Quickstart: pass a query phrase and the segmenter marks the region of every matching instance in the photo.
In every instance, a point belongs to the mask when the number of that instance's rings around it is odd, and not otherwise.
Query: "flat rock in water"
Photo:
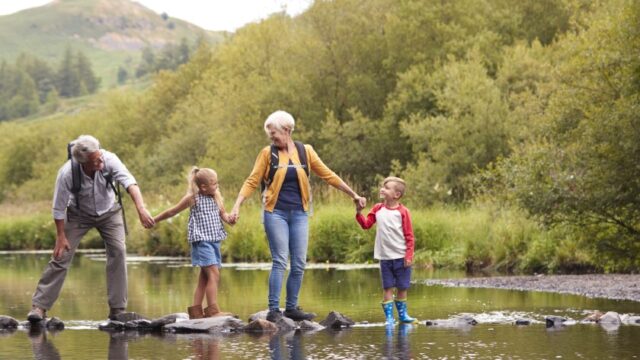
[[[275,324],[278,330],[279,331],[286,332],[297,329],[297,325],[295,321],[287,317],[283,317],[278,320]]]
[[[278,330],[278,327],[273,323],[264,319],[258,318],[242,328],[243,331],[248,332],[274,332]]]
[[[57,317],[53,317],[49,319],[48,319],[46,323],[46,328],[50,330],[63,330],[65,326],[63,322],[58,318]]]
[[[174,313],[152,320],[149,326],[153,329],[160,329],[166,325],[180,321],[189,320],[188,313]]]
[[[425,321],[425,326],[432,326],[454,328],[469,328],[477,324],[477,321],[472,317],[468,315],[459,315],[453,317],[449,319],[439,320],[429,320]]]
[[[616,312],[610,311],[602,315],[597,321],[601,324],[621,324],[622,322],[620,317],[618,313]]]
[[[118,321],[112,320],[108,320],[108,321],[100,323],[98,326],[99,331],[100,330],[107,331],[117,331],[124,330],[125,328],[125,323]]]
[[[603,315],[600,311],[596,310],[587,316],[583,319],[580,321],[590,323],[599,321],[599,320]]]
[[[140,320],[135,320],[129,321],[125,323],[125,328],[128,330],[150,330],[152,329],[150,320],[142,319],[138,319]]]
[[[253,314],[249,316],[249,322],[252,322],[258,319],[262,319],[266,320],[267,315],[268,313],[268,309],[266,309]],[[280,309],[281,312],[284,312],[284,309]]]
[[[145,319],[145,320],[149,320],[149,319],[145,317],[134,312],[125,312],[115,316],[115,319],[111,319],[117,321],[124,323],[131,321]]]
[[[564,326],[567,321],[567,319],[562,317],[556,316],[546,316],[545,319],[546,326],[547,328]]]
[[[298,323],[299,327],[300,330],[307,331],[314,331],[323,330],[325,327],[315,322],[307,320],[304,320]]]
[[[18,327],[19,323],[16,319],[13,318],[8,316],[0,315],[0,329],[14,329]]]
[[[246,325],[240,320],[231,316],[217,316],[207,318],[186,320],[170,324],[163,326],[165,330],[185,333],[194,332],[227,332],[239,329]]]
[[[640,325],[640,316],[630,316],[628,315],[623,318],[625,319],[620,319],[624,322],[622,323],[633,325]]]
[[[355,322],[346,316],[340,313],[335,311],[331,311],[325,319],[320,322],[320,325],[324,326],[328,328],[332,328],[337,329],[335,328],[349,327],[355,324]]]

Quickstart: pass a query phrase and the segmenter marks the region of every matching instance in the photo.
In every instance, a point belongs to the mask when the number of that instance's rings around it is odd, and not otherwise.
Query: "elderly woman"
[[[265,120],[264,129],[272,142],[272,146],[266,146],[260,151],[250,175],[243,184],[231,213],[232,219],[238,220],[240,206],[262,182],[263,186],[264,226],[268,240],[272,261],[272,267],[269,279],[268,313],[267,320],[275,322],[283,315],[279,308],[281,288],[289,256],[291,267],[286,286],[286,303],[284,315],[296,321],[312,319],[316,314],[303,312],[298,305],[298,295],[301,287],[306,261],[308,238],[308,217],[311,199],[311,192],[309,178],[309,170],[331,185],[344,192],[362,206],[366,206],[366,199],[355,192],[339,177],[325,165],[311,146],[293,142],[292,138],[295,122],[293,116],[284,111],[276,111]],[[304,155],[298,152],[304,148]],[[300,162],[306,158],[306,164]]]

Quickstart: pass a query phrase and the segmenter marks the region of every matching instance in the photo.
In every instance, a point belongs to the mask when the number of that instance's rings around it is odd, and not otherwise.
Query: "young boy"
[[[404,323],[412,323],[418,321],[407,314],[407,294],[410,284],[411,272],[414,250],[414,237],[409,210],[399,202],[405,191],[405,181],[397,177],[386,177],[380,190],[382,202],[374,205],[366,218],[361,213],[363,208],[356,204],[356,219],[363,229],[369,229],[377,222],[377,228],[374,252],[374,258],[380,260],[380,265],[383,290],[383,298],[382,307],[384,311],[387,324],[394,324],[393,303],[395,302],[400,321]],[[398,289],[395,301],[393,301],[394,289]]]

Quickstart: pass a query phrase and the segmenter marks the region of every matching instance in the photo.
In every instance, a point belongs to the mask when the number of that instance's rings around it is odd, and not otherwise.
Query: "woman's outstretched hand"
[[[356,205],[356,207],[358,210],[359,211],[365,208],[366,206],[366,201],[367,201],[365,197],[362,197],[358,195],[356,195],[356,196],[353,200]]]

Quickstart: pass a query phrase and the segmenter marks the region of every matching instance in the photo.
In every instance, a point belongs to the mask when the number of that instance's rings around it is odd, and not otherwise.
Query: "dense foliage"
[[[90,60],[80,51],[74,53],[71,49],[67,48],[57,69],[53,69],[47,62],[35,56],[22,53],[16,60],[13,66],[4,61],[0,62],[0,121],[27,116],[37,112],[42,104],[51,110],[55,110],[59,97],[71,98],[94,93],[97,91],[100,81],[94,74]]]
[[[574,270],[633,271],[639,270],[640,152],[638,113],[640,81],[640,4],[630,0],[587,1],[583,0],[469,0],[442,2],[414,0],[316,1],[309,10],[294,19],[279,13],[262,22],[244,27],[214,51],[204,45],[177,71],[161,71],[147,92],[113,91],[100,109],[38,122],[2,124],[1,132],[12,136],[0,138],[0,183],[5,204],[48,199],[57,169],[63,160],[66,142],[82,133],[92,133],[124,160],[137,177],[149,202],[165,204],[177,200],[183,191],[187,169],[194,164],[217,169],[224,194],[232,199],[252,166],[259,149],[268,143],[262,127],[265,117],[277,108],[291,112],[298,121],[294,137],[312,144],[326,163],[365,193],[375,188],[379,179],[392,173],[405,178],[410,186],[406,201],[414,209],[443,203],[448,206],[499,207],[495,214],[516,214],[504,227],[521,233],[487,231],[460,248],[469,268],[495,266],[508,271],[570,271]],[[319,201],[331,204],[330,194],[314,179]],[[531,216],[539,228],[535,232],[521,214]]]

